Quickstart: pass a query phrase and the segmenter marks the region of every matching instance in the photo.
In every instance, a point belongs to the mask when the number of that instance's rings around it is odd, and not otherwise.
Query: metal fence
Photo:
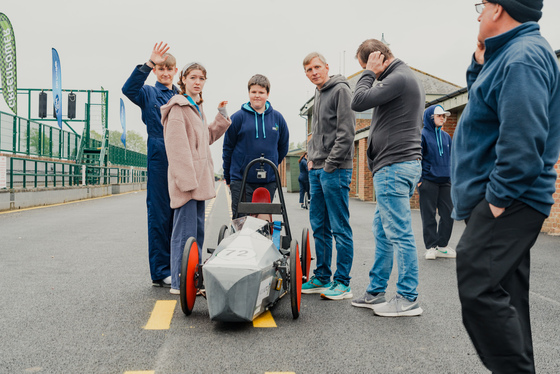
[[[133,168],[107,167],[88,165],[79,165],[70,163],[26,158],[11,157],[7,173],[9,182],[8,189],[21,188],[60,187],[86,185],[105,185],[125,183],[143,183],[147,182],[147,171]]]
[[[65,160],[75,160],[80,140],[80,136],[70,132],[6,113],[0,111],[0,151],[20,155],[34,156]]]

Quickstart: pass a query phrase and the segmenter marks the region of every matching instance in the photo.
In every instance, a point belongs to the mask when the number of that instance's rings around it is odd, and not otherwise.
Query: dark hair
[[[298,161],[298,163],[302,161],[302,160],[307,154],[307,152],[304,152],[301,156]]]
[[[250,91],[251,87],[255,85],[257,85],[265,89],[266,89],[267,93],[270,93],[270,83],[267,77],[263,75],[259,74],[255,74],[257,75],[252,76],[248,82],[248,90]]]
[[[207,74],[206,70],[201,64],[197,63],[192,63],[190,64],[185,66],[182,71],[179,77],[178,85],[180,89],[180,94],[185,94],[186,92],[185,84],[182,82],[182,78],[188,76],[188,74],[194,70],[201,70],[203,74],[205,79],[206,79],[206,74]],[[197,105],[203,104],[202,93],[201,91],[199,95],[200,97],[199,101],[197,101]]]
[[[367,63],[370,54],[377,51],[381,52],[385,57],[385,59],[393,58],[393,54],[387,45],[380,41],[376,39],[368,39],[361,43],[356,53],[356,58],[359,58],[360,62]]]

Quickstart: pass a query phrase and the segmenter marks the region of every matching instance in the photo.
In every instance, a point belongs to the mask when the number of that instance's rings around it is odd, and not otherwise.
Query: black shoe
[[[152,285],[155,287],[165,287],[170,288],[171,286],[171,278],[170,276],[160,280],[154,280],[152,281]]]

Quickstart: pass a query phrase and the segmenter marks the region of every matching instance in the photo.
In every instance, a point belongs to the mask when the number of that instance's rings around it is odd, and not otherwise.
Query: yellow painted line
[[[151,370],[146,370],[148,371],[127,371],[123,373],[125,374],[155,374],[155,371]]]
[[[89,198],[71,201],[63,203],[52,204],[33,207],[17,209],[14,210],[0,211],[0,215],[5,214],[21,212],[31,210],[46,208],[71,204],[89,201],[93,200],[119,196],[136,192],[140,192],[144,190],[138,190],[134,191],[131,191],[113,195],[114,194],[104,196],[96,197]]]
[[[177,300],[158,300],[155,305],[147,324],[143,329],[150,330],[165,330],[170,328],[171,320],[172,319],[177,302]]]
[[[253,321],[253,327],[260,328],[270,328],[277,327],[277,326],[270,312],[271,311],[266,311],[255,319]]]

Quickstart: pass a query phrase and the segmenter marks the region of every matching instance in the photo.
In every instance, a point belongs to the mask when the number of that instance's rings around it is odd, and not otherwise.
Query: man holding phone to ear
[[[371,308],[376,315],[389,317],[421,315],[422,311],[417,301],[418,269],[417,250],[411,224],[410,198],[413,194],[421,174],[421,120],[425,103],[425,92],[409,67],[402,61],[395,58],[385,44],[375,39],[365,40],[359,47],[356,56],[364,71],[357,84],[351,104],[353,110],[359,112],[374,108],[368,139],[367,158],[369,167],[372,172],[377,203],[373,224],[373,228],[376,244],[374,264],[370,272],[370,284],[363,296],[352,301],[353,306]],[[394,250],[398,251],[397,264],[399,270],[396,296],[386,303],[385,292],[392,269]]]

